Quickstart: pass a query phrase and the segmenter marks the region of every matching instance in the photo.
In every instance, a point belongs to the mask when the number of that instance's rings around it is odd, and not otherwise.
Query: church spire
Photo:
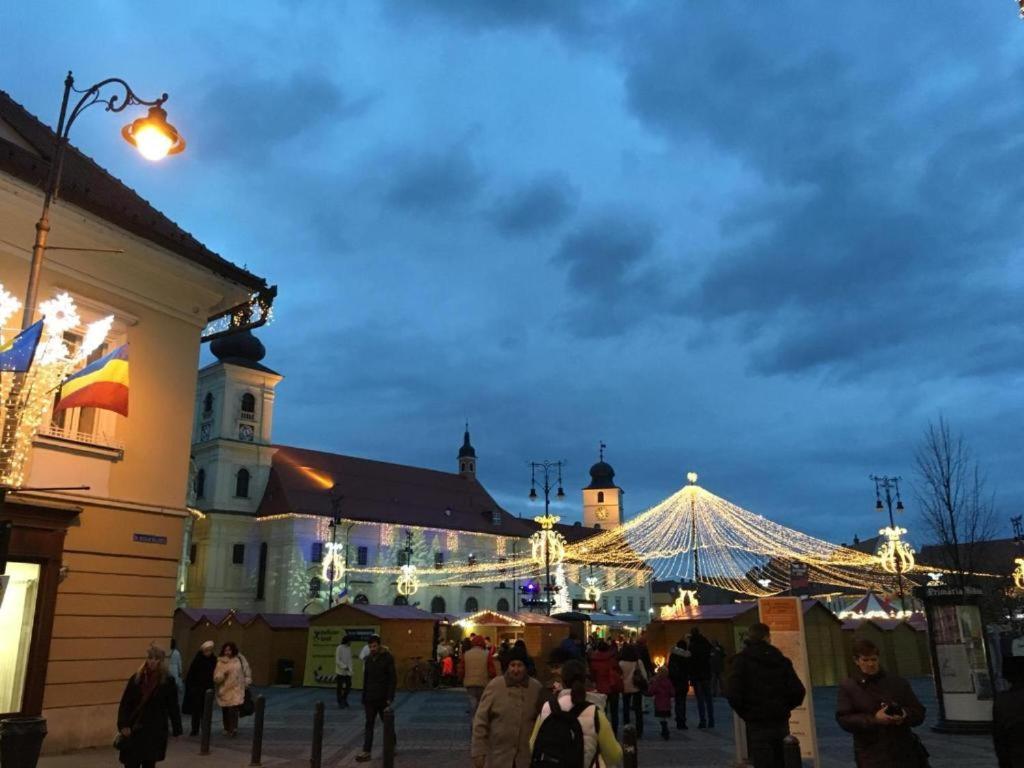
[[[476,473],[476,453],[474,448],[471,443],[468,420],[466,421],[465,427],[463,444],[458,453],[459,471],[460,475],[469,479],[475,479]]]

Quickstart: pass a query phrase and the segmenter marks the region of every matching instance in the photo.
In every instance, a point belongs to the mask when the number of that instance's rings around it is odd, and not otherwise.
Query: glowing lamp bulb
[[[142,156],[151,161],[158,161],[170,154],[176,154],[184,150],[185,142],[176,129],[166,121],[166,112],[159,106],[150,107],[147,117],[138,119],[122,129],[122,135],[127,141],[137,148]]]
[[[692,484],[696,484],[698,478],[698,474],[692,471],[687,473],[687,480]]]
[[[136,146],[140,154],[145,158],[152,161],[157,161],[165,158],[173,143],[172,139],[152,125],[143,125],[134,135]]]

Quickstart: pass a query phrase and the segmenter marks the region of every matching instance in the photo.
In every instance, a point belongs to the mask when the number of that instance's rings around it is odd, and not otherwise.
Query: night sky
[[[913,451],[929,421],[943,415],[967,437],[990,481],[1003,520],[1021,512],[1022,285],[1024,277],[1024,29],[1014,2],[797,3],[482,1],[470,2],[249,2],[244,3],[10,2],[1,13],[0,87],[48,123],[55,124],[64,74],[73,68],[81,85],[122,75],[146,98],[169,91],[168,115],[189,141],[187,152],[153,167],[132,153],[118,135],[124,119],[94,110],[77,123],[71,140],[214,250],[281,286],[274,324],[258,333],[269,349],[265,363],[282,373],[274,437],[279,442],[452,471],[468,417],[484,484],[513,513],[528,513],[529,459],[567,459],[565,518],[578,518],[581,488],[602,439],[632,515],[672,493],[694,468],[707,489],[783,523],[839,542],[880,528],[869,473],[913,475]],[[905,524],[919,544],[917,505],[908,491]]]

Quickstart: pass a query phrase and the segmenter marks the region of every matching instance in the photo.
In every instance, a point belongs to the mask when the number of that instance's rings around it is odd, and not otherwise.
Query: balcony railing
[[[86,433],[65,429],[56,424],[51,423],[50,425],[40,428],[37,434],[38,437],[49,438],[116,450],[123,451],[125,447],[124,443],[109,436],[102,432],[96,433]]]

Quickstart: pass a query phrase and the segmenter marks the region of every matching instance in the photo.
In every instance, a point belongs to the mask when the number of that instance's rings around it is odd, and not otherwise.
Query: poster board
[[[802,704],[792,711],[789,724],[791,734],[799,740],[802,758],[811,760],[814,767],[819,766],[819,761],[813,702],[813,688],[810,672],[801,599],[795,597],[769,597],[758,600],[760,621],[771,629],[771,643],[790,660],[807,693]]]
[[[986,653],[984,632],[979,608],[972,604],[934,604],[927,607],[933,633],[934,647],[946,718],[951,720],[984,722],[991,720],[992,702],[994,693]]]
[[[339,625],[323,626],[311,625],[308,632],[306,660],[303,685],[310,687],[334,687],[336,683],[335,651],[342,638],[347,634],[350,638],[353,662],[352,689],[361,690],[363,682],[363,665],[359,660],[359,654],[372,634],[380,635],[380,627],[376,625]]]

